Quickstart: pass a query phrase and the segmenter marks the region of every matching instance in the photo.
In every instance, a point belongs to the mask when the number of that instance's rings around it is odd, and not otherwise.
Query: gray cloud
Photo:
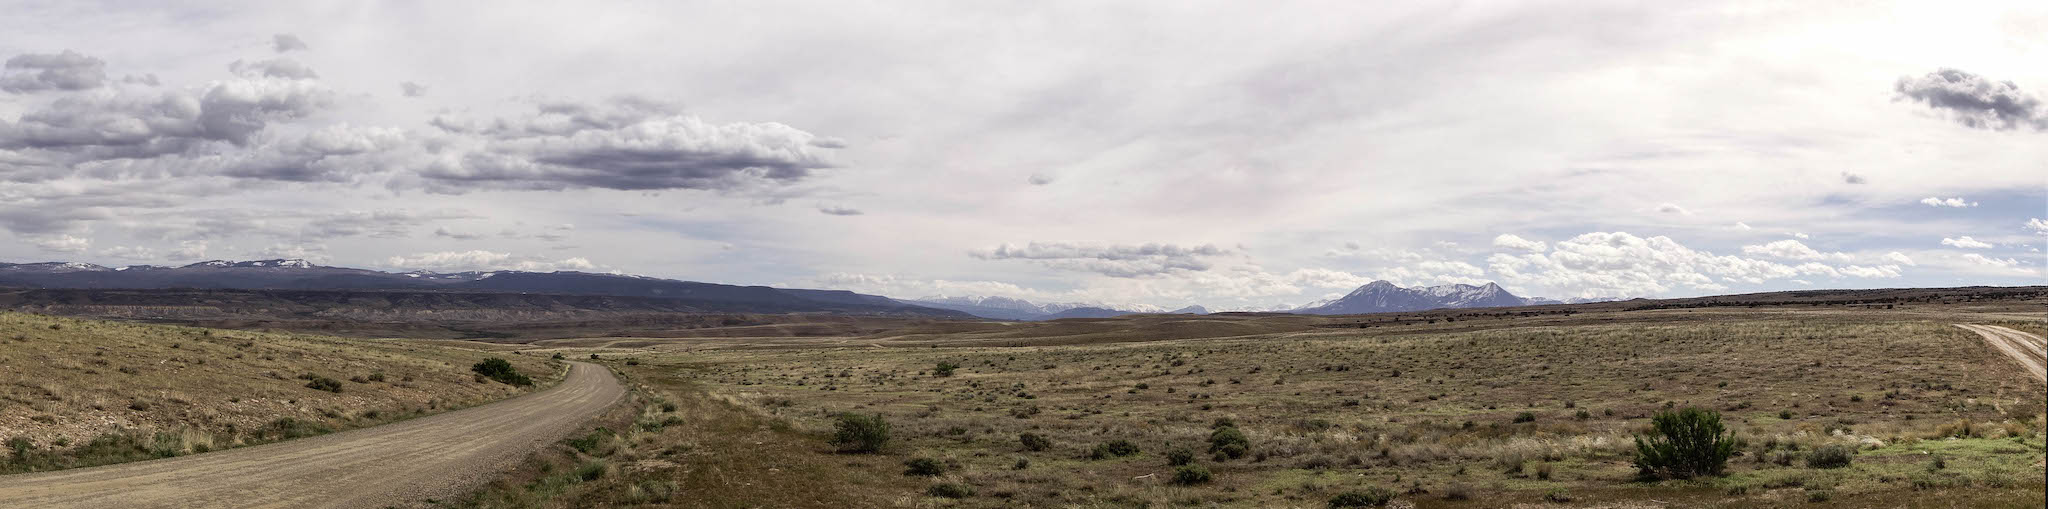
[[[80,230],[86,223],[118,218],[117,210],[156,209],[172,207],[194,196],[220,191],[217,187],[203,183],[183,182],[172,184],[135,182],[84,187],[70,186],[54,187],[31,184],[0,183],[0,227],[21,234],[40,234]]]
[[[203,87],[169,90],[151,88],[118,90],[115,94],[72,93],[22,113],[14,121],[0,120],[0,181],[31,182],[67,177],[114,179],[211,175],[291,181],[344,180],[337,174],[382,167],[371,163],[343,167],[331,157],[391,150],[404,140],[399,130],[358,129],[344,125],[313,129],[276,130],[271,127],[308,117],[332,104],[333,92],[310,79],[312,72],[293,61],[278,59],[253,63],[237,62],[229,66],[240,78],[213,82]]]
[[[475,240],[482,236],[477,234],[452,231],[444,227],[442,228],[437,228],[435,232],[436,237],[456,239],[457,240]]]
[[[1844,182],[1848,184],[1863,184],[1867,183],[1867,178],[1856,174],[1845,172],[1840,172]]]
[[[295,35],[289,34],[275,34],[272,39],[272,47],[274,51],[281,53],[298,50],[308,50],[310,49],[306,43]]]
[[[499,237],[509,239],[534,239],[549,242],[559,242],[567,239],[570,232],[576,228],[573,224],[559,224],[536,227],[531,227],[522,222],[517,224],[512,228],[508,228],[500,231]]]
[[[239,76],[251,78],[267,77],[289,79],[318,79],[317,73],[302,63],[286,58],[277,58],[250,62],[237,60],[229,65],[230,71]]]
[[[102,87],[106,80],[105,63],[100,59],[68,50],[55,54],[23,54],[8,59],[4,65],[4,71],[0,71],[0,90],[15,93],[21,93],[51,90],[82,90]]]
[[[427,91],[427,86],[414,82],[406,81],[399,84],[402,95],[409,97],[421,97],[425,95]]]
[[[861,210],[846,207],[834,206],[824,206],[822,205],[817,208],[821,213],[840,216],[854,216],[864,214]]]
[[[1041,186],[1050,184],[1055,180],[1050,176],[1043,174],[1034,173],[1028,177],[1027,182],[1032,185]]]
[[[14,122],[0,121],[0,149],[37,149],[84,152],[90,158],[142,157],[183,151],[198,141],[225,141],[240,145],[272,122],[301,118],[328,105],[332,94],[327,89],[309,81],[260,79],[216,82],[206,88],[150,94],[126,94],[112,97],[82,96],[61,98],[43,109],[27,112]]]
[[[437,163],[420,168],[415,175],[422,187],[432,192],[459,193],[479,189],[548,190],[591,188],[622,190],[690,189],[732,191],[791,183],[808,177],[814,169],[828,168],[815,135],[777,122],[714,124],[677,112],[673,105],[636,98],[623,98],[596,104],[566,102],[542,103],[532,117],[499,120],[481,127],[451,119],[436,119],[434,125],[450,133],[475,136],[479,147],[442,153]]]
[[[473,214],[458,210],[440,210],[420,212],[405,210],[378,210],[374,211],[352,211],[333,214],[308,221],[303,231],[303,238],[326,238],[360,236],[379,238],[409,237],[412,228],[437,221],[452,219],[474,218]]]
[[[1901,77],[1895,85],[1895,89],[1901,96],[1946,112],[1957,122],[1967,127],[1982,129],[2003,130],[2030,128],[2037,130],[2048,130],[2048,110],[2044,110],[2040,100],[2024,92],[2015,84],[2009,81],[1994,81],[1957,69],[1942,69],[1920,77]]]
[[[974,258],[988,260],[1030,260],[1052,268],[1097,273],[1114,277],[1135,277],[1157,275],[1182,271],[1206,271],[1213,265],[1201,258],[1225,255],[1231,251],[1211,245],[1187,246],[1154,243],[1139,245],[1106,245],[1060,242],[1031,242],[1022,246],[1003,244],[994,248],[972,251],[968,254]]]

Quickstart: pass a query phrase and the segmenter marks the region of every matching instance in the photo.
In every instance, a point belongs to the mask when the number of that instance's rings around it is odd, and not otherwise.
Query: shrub
[[[1043,451],[1050,448],[1052,444],[1050,440],[1044,436],[1032,433],[1024,433],[1019,435],[1020,442],[1025,450],[1030,451]]]
[[[1177,468],[1171,480],[1172,484],[1185,485],[1195,485],[1209,483],[1213,478],[1212,473],[1207,469],[1199,465],[1184,465]]]
[[[1229,459],[1235,459],[1244,456],[1249,450],[1249,442],[1247,437],[1234,426],[1223,426],[1215,429],[1212,433],[1209,440],[1210,444],[1209,452],[1220,455]]]
[[[505,384],[517,386],[529,386],[534,384],[530,378],[520,373],[505,359],[493,357],[472,366],[472,371],[480,375]]]
[[[1472,499],[1473,494],[1473,489],[1468,485],[1461,483],[1453,483],[1444,490],[1443,497],[1446,500],[1459,501]]]
[[[575,477],[581,481],[587,482],[596,480],[602,477],[606,470],[605,463],[601,460],[594,460],[582,465],[574,471]]]
[[[975,492],[972,487],[960,484],[952,483],[940,483],[932,486],[927,490],[927,494],[937,497],[956,499],[961,499],[973,496]]]
[[[1732,432],[1726,431],[1717,412],[1691,407],[1675,412],[1660,411],[1653,418],[1655,436],[1637,436],[1635,464],[1644,477],[1685,478],[1706,475],[1720,475],[1739,444]]]
[[[1166,454],[1169,466],[1177,466],[1188,465],[1192,463],[1194,458],[1194,452],[1186,447],[1174,449]]]
[[[287,439],[292,439],[323,434],[329,432],[328,428],[317,423],[299,420],[289,417],[283,417],[270,422],[266,427],[258,431],[258,435],[268,438]]]
[[[946,469],[944,464],[938,461],[927,458],[914,458],[904,462],[906,469],[903,475],[912,476],[936,476],[944,474]]]
[[[1384,507],[1393,500],[1394,494],[1390,491],[1376,487],[1370,487],[1364,490],[1349,491],[1341,493],[1331,498],[1328,502],[1328,507],[1333,508]]]
[[[1115,440],[1110,442],[1099,444],[1091,451],[1090,458],[1097,460],[1134,455],[1141,451],[1136,445],[1126,440]]]
[[[566,440],[567,444],[578,451],[587,454],[597,454],[603,445],[613,436],[613,432],[606,428],[600,427],[588,434],[580,437],[574,437]]]
[[[1828,445],[1813,449],[1806,454],[1805,461],[1809,468],[1829,469],[1847,467],[1852,463],[1854,452],[1850,447],[1838,445]]]
[[[1571,502],[1572,499],[1564,488],[1552,488],[1543,495],[1543,499],[1548,502],[1557,503],[1564,503]]]
[[[953,376],[954,372],[959,366],[955,364],[947,362],[940,362],[935,367],[933,371],[933,375],[939,377],[948,377]]]
[[[866,415],[851,413],[840,414],[835,426],[835,434],[830,442],[843,452],[868,453],[879,451],[890,439],[890,425],[880,414]]]
[[[552,360],[564,360],[565,356],[560,352],[554,352],[551,357]]]
[[[1513,423],[1527,423],[1535,421],[1536,419],[1535,415],[1530,412],[1522,412],[1514,416]]]
[[[321,376],[312,376],[309,381],[305,386],[312,389],[325,391],[333,393],[340,393],[343,389],[339,381],[329,378]]]
[[[18,459],[26,455],[28,451],[32,450],[34,446],[32,441],[25,437],[16,436],[6,441],[6,447],[12,451],[12,456]]]

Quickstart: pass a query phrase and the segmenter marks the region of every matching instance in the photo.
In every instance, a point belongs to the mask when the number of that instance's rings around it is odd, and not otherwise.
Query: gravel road
[[[2029,375],[2039,380],[2048,381],[2048,370],[2044,370],[2044,364],[2048,364],[2048,357],[2044,357],[2044,347],[2048,347],[2048,342],[2040,336],[2004,327],[1972,324],[1956,324],[1956,326],[1979,334],[1992,346],[2021,364]]]
[[[416,505],[429,498],[448,499],[462,494],[513,466],[528,454],[564,437],[624,398],[625,390],[605,367],[574,361],[565,380],[553,388],[491,404],[390,424],[328,435],[182,457],[71,470],[0,477],[0,507],[75,508],[369,508]]]

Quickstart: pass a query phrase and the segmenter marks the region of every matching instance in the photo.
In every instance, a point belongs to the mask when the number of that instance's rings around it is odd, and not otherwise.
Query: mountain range
[[[906,303],[885,297],[840,290],[787,289],[758,286],[740,286],[625,275],[565,271],[549,272],[502,271],[441,273],[424,271],[394,272],[323,266],[296,259],[243,261],[214,260],[175,267],[142,265],[114,268],[79,262],[0,263],[0,286],[48,289],[196,289],[350,291],[431,291],[447,293],[504,293],[652,298],[674,301],[678,310],[779,313],[812,312],[919,315],[966,318],[967,313]]]
[[[1406,288],[1381,280],[1364,285],[1344,296],[1335,299],[1313,302],[1299,307],[1276,309],[1271,312],[1325,315],[1335,315],[1414,311],[1449,308],[1471,308],[1600,302],[1607,299],[1555,299],[1518,297],[1493,283],[1478,286],[1461,284]],[[1095,304],[1035,304],[1019,299],[1000,297],[933,297],[907,301],[920,305],[960,311],[986,318],[1014,320],[1047,320],[1065,318],[1102,318],[1141,313],[1209,314],[1209,310],[1197,305],[1171,311],[1155,308],[1119,307]]]
[[[1098,318],[1145,313],[1161,313],[1206,314],[1206,310],[1198,306],[1191,306],[1171,311],[1161,307],[1138,305],[1114,306],[1097,303],[1056,303],[1038,304],[1020,299],[996,296],[953,297],[936,296],[904,301],[922,306],[959,311],[985,318],[1029,321],[1068,318]]]
[[[917,315],[1031,321],[1070,318],[1104,318],[1132,314],[1209,314],[1205,307],[1194,305],[1172,310],[1154,306],[1116,306],[1097,303],[1036,303],[1009,297],[942,296],[905,300],[841,290],[798,289],[730,285],[626,275],[567,271],[384,272],[364,269],[322,266],[295,258],[245,261],[214,260],[179,266],[135,265],[115,268],[80,262],[0,263],[0,287],[55,289],[200,289],[340,291],[424,291],[450,293],[501,293],[648,298],[674,301],[676,310],[777,313],[804,312]],[[1329,315],[1596,302],[1589,299],[1560,300],[1518,297],[1493,283],[1477,286],[1462,284],[1404,288],[1384,280],[1371,282],[1339,298],[1276,312]]]

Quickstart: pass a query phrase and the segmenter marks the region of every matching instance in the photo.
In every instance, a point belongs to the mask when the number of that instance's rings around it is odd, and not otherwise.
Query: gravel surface
[[[1959,327],[1978,333],[1992,346],[2021,364],[2028,374],[2039,380],[2048,381],[2048,370],[2044,370],[2044,341],[2042,337],[2005,327],[1970,324],[1955,324]]]
[[[363,508],[417,505],[430,498],[445,500],[459,496],[507,470],[530,453],[562,438],[624,398],[626,391],[605,367],[574,361],[568,377],[555,388],[495,403],[386,425],[278,443],[182,457],[71,470],[0,477],[0,507],[77,508],[284,508],[288,507]]]

